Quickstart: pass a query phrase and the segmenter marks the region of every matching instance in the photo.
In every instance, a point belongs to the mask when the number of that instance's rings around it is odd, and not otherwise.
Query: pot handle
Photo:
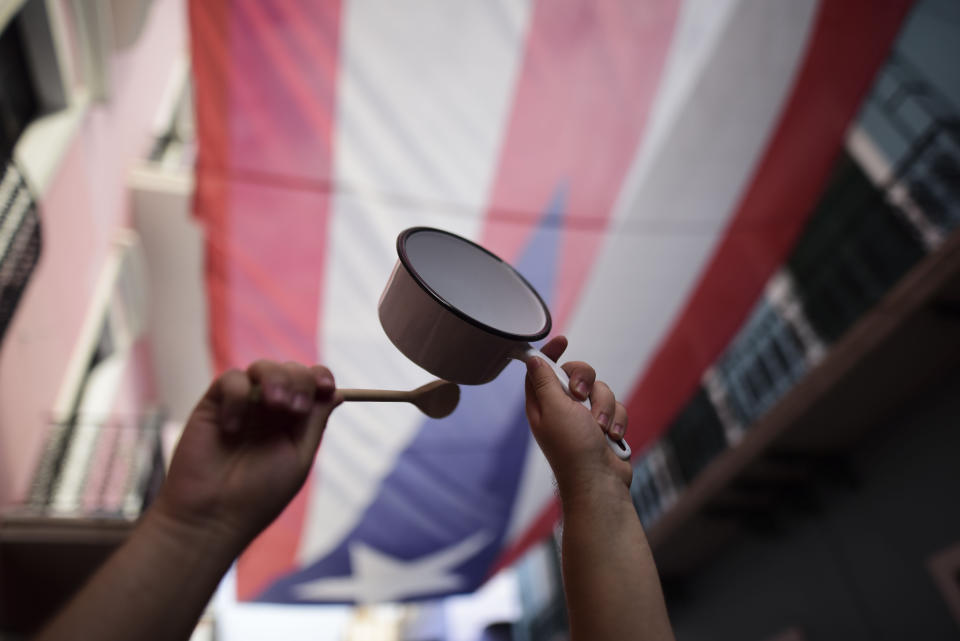
[[[549,365],[560,381],[564,390],[571,398],[575,398],[572,394],[569,387],[569,378],[564,370],[554,361],[549,358],[538,349],[529,345],[522,353],[522,360],[526,360],[530,358],[539,358]],[[625,439],[615,440],[608,435],[604,434],[611,449],[621,460],[630,461],[632,451]],[[580,402],[589,409],[591,407],[589,399]]]

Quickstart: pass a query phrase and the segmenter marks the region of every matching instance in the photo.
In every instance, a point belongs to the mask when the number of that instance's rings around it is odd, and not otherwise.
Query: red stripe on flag
[[[705,369],[720,355],[756,302],[770,276],[783,264],[822,192],[849,126],[911,3],[907,0],[877,3],[866,0],[825,0],[819,9],[814,34],[785,110],[727,231],[688,302],[634,390],[627,405],[633,429],[629,438],[636,452],[657,439],[694,392]]]
[[[195,212],[206,228],[206,277],[212,342],[216,371],[245,366],[259,358],[316,363],[329,213],[329,191],[297,188],[298,183],[327,184],[330,177],[340,23],[340,2],[302,4],[293,2],[260,3],[255,0],[193,0],[190,13],[199,143]],[[277,520],[255,540],[238,562],[238,598],[253,599],[277,577],[296,567],[296,556],[308,501],[309,481]],[[249,175],[275,179],[248,180]]]
[[[629,0],[567,0],[535,3],[513,107],[490,200],[489,212],[481,242],[503,257],[516,258],[559,187],[567,187],[565,213],[566,229],[576,228],[577,233],[565,232],[561,250],[560,270],[551,304],[556,326],[561,328],[594,260],[616,198],[634,156],[652,104],[672,36],[680,0],[650,0],[642,3]],[[497,211],[524,212],[522,216],[500,217]]]
[[[208,2],[193,0],[189,5],[190,36],[197,143],[196,180],[193,205],[194,213],[205,227],[217,229],[224,227],[228,201],[227,183],[221,175],[228,163],[229,147],[229,134],[227,124],[227,78],[224,71],[229,65],[228,4],[226,0],[212,0]],[[224,334],[212,330],[226,325],[226,305],[221,302],[224,295],[219,286],[222,279],[223,261],[207,242],[205,254],[205,283],[208,295],[209,335],[215,366],[219,372],[227,369],[228,346],[223,342]]]

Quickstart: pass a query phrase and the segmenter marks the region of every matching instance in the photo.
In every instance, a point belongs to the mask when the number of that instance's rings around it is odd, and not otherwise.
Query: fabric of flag
[[[395,240],[400,230],[417,225],[436,226],[475,240],[515,265],[549,302],[556,331],[570,337],[569,358],[591,362],[630,411],[629,441],[637,453],[661,434],[737,329],[786,255],[825,183],[847,127],[901,23],[909,1],[825,0],[496,0],[488,2],[341,0],[192,0],[190,14],[199,151],[194,209],[205,229],[210,338],[218,371],[263,358],[327,363],[343,387],[410,389],[432,378],[398,353],[379,327],[376,304],[396,259]],[[390,404],[348,404],[334,412],[307,486],[240,559],[237,580],[240,599],[295,603],[409,600],[469,591],[551,531],[559,515],[550,470],[530,436],[523,410],[523,367],[513,363],[492,384],[463,388],[461,406],[446,420],[425,419],[415,408]]]

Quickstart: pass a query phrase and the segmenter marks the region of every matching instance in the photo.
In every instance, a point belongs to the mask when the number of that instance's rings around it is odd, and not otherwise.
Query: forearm
[[[621,480],[612,477],[598,479],[587,489],[561,491],[563,507],[562,565],[572,638],[576,641],[595,639],[635,639],[645,641],[665,641],[673,638],[654,561],[642,528],[631,501],[628,489]]]
[[[102,567],[38,637],[42,641],[77,638],[78,633],[85,638],[108,640],[144,639],[157,640],[187,639],[220,580],[240,550],[228,533],[220,533],[206,526],[185,524],[169,517],[160,509],[150,509],[129,539]]]

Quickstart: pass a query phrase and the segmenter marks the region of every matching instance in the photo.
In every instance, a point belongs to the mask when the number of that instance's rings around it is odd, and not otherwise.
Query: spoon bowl
[[[427,416],[437,419],[446,417],[452,413],[458,405],[460,397],[460,389],[457,384],[441,380],[437,380],[410,391],[410,401]]]

